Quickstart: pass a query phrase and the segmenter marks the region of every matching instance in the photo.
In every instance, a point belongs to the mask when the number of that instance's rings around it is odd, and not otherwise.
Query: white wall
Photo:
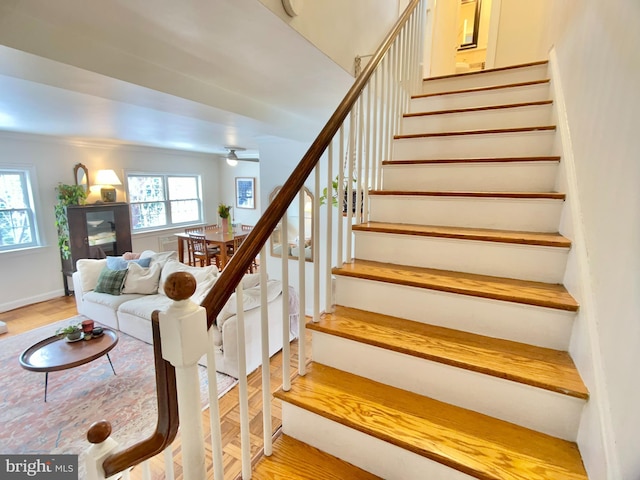
[[[494,51],[491,39],[488,48],[494,67],[499,67],[547,59],[553,40],[549,35],[545,25],[554,21],[553,17],[550,13],[552,8],[559,3],[566,4],[566,2],[559,2],[551,0],[537,0],[533,2],[524,2],[520,0],[500,0],[491,15],[496,16],[496,10],[499,10],[496,45]],[[491,22],[496,20],[492,17]]]
[[[319,1],[309,0],[303,1],[301,13],[295,17],[289,17],[284,10],[281,0],[260,0],[264,5],[281,18],[346,71],[354,74],[354,60],[357,55],[363,56],[373,53],[397,19],[400,8],[406,7],[407,0],[327,0]],[[368,59],[363,59],[363,67]]]
[[[70,143],[55,137],[0,132],[0,163],[4,165],[8,163],[20,166],[32,166],[35,173],[36,205],[43,246],[28,250],[0,253],[0,311],[5,311],[29,304],[57,297],[64,294],[53,207],[56,202],[55,186],[59,183],[74,183],[73,170],[75,164],[82,163],[88,167],[91,183],[98,169],[105,168],[114,168],[124,181],[124,171],[194,173],[202,176],[205,221],[213,224],[216,220],[216,209],[220,196],[220,161],[216,156],[143,147],[121,146],[104,143]],[[158,238],[180,230],[176,230],[132,235],[132,250],[159,249]],[[118,188],[118,200],[125,200],[124,185]],[[94,201],[98,198],[93,195],[88,201]]]
[[[220,192],[218,202],[222,202],[233,206],[232,213],[232,218],[234,222],[250,225],[255,225],[260,217],[262,211],[261,207],[260,168],[260,163],[241,161],[234,167],[229,166],[225,160],[220,160]],[[237,208],[235,202],[235,179],[238,177],[249,177],[255,179],[255,209]],[[214,223],[215,220],[208,223]]]
[[[586,309],[579,315],[572,340],[571,352],[592,394],[580,427],[579,444],[591,479],[623,480],[640,478],[640,388],[637,371],[640,360],[640,200],[640,144],[637,139],[637,117],[640,110],[640,65],[636,48],[640,43],[640,32],[630,20],[640,18],[640,3],[623,0],[585,0],[556,2],[548,20],[546,35],[554,41],[571,142],[577,197],[570,200],[578,205],[578,216],[573,222],[581,231],[568,234],[583,240],[582,268],[587,274],[580,278],[569,270],[567,281]]]

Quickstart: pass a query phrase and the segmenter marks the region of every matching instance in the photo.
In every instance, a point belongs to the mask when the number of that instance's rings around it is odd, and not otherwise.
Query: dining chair
[[[249,231],[253,230],[254,226],[252,225],[241,224],[241,230],[244,231]]]
[[[205,233],[191,232],[189,235],[189,243],[194,262],[194,266],[196,262],[199,262],[199,266],[204,266],[215,265],[220,269],[219,260],[219,255],[220,251],[217,247],[211,248],[207,245]]]
[[[233,245],[227,248],[227,255],[228,261],[240,247],[246,238],[246,236],[241,237],[236,237],[233,241]],[[253,260],[246,273],[257,273],[259,265],[258,257],[253,259]]]
[[[193,266],[195,266],[195,260],[193,256],[193,249],[191,245],[191,240],[189,237],[187,240],[187,248],[188,254],[187,261],[188,265]],[[204,231],[202,227],[189,227],[184,230],[186,234],[196,233]]]
[[[204,227],[206,231],[212,231],[219,230],[220,228],[220,226],[216,224],[211,224],[213,225],[207,225]]]

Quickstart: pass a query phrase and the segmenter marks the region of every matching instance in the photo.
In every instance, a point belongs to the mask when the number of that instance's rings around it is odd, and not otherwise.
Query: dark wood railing
[[[208,328],[211,328],[221,310],[264,245],[313,170],[350,112],[378,66],[418,4],[420,0],[411,0],[404,12],[374,54],[355,82],[285,183],[237,252],[222,272],[212,289],[201,304],[206,309]],[[160,341],[157,320],[154,312],[153,330],[154,334],[154,352],[156,356],[157,381],[159,416],[157,428],[153,435],[146,440],[108,457],[103,464],[107,476],[123,471],[159,453],[175,439],[178,426],[177,397],[175,382],[175,372],[172,366],[162,359],[159,349]]]

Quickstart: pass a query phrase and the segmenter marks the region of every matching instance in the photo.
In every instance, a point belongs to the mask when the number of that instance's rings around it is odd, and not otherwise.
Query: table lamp
[[[116,190],[113,185],[123,185],[114,170],[107,169],[105,170],[99,170],[96,175],[95,181],[94,183],[101,186],[101,197],[103,202],[107,203],[116,202]]]

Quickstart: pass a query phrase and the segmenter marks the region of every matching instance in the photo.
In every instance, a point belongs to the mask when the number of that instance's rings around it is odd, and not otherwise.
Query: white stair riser
[[[320,332],[312,331],[312,340],[314,347],[313,357],[314,361],[376,381],[500,419],[570,441],[576,441],[580,418],[584,404],[582,400],[520,383],[396,352]]]
[[[534,66],[510,69],[500,71],[461,75],[452,77],[436,79],[424,80],[422,86],[422,93],[434,93],[465,89],[525,82],[545,79],[548,78],[548,64]]]
[[[422,236],[355,231],[355,258],[376,261],[383,259],[387,263],[439,269],[551,283],[562,283],[569,249],[565,248],[526,245]]]
[[[446,292],[339,275],[336,275],[335,296],[335,304],[445,327],[564,351],[568,350],[575,312]]]
[[[433,225],[544,232],[557,232],[563,201],[552,199],[531,199],[463,197],[389,195],[370,195],[370,221],[426,225]]]
[[[512,133],[464,135],[455,135],[435,137],[402,138],[393,140],[393,146],[392,160],[444,159],[497,157],[501,158],[523,156],[546,156],[551,154],[556,131],[535,131]]]
[[[502,88],[473,93],[459,93],[415,98],[410,101],[410,113],[440,110],[480,106],[497,105],[533,101],[548,100],[550,97],[548,83],[543,83],[519,87]]]
[[[427,115],[403,118],[401,130],[402,134],[415,134],[431,132],[440,132],[485,129],[522,127],[550,124],[551,118],[551,105],[535,105],[533,106],[475,111],[470,112]]]
[[[380,477],[389,480],[473,480],[473,477],[394,445],[293,405],[283,402],[282,406],[283,422],[283,433],[348,462]]]
[[[503,192],[510,191],[549,192],[554,190],[558,166],[558,162],[551,161],[539,162],[476,163],[405,165],[384,165],[383,170],[383,190],[406,191],[484,191]]]

